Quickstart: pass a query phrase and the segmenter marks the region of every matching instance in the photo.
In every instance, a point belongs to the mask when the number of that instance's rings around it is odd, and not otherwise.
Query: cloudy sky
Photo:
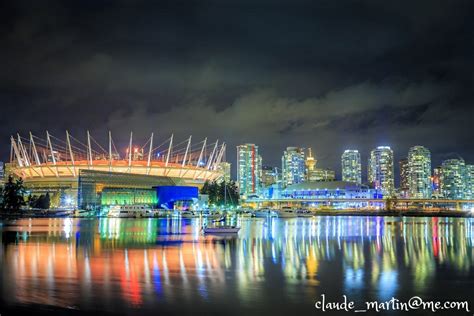
[[[473,136],[474,100],[474,1],[362,1],[299,1],[255,0],[224,1],[12,1],[0,3],[0,158],[7,161],[10,149],[9,136],[18,132],[41,134],[46,130],[59,137],[67,129],[80,139],[89,128],[97,140],[106,139],[109,129],[126,144],[129,131],[145,141],[151,132],[164,139],[172,133],[183,139],[192,133],[194,139],[208,137],[228,143],[227,160],[235,164],[235,145],[247,142],[259,144],[264,164],[279,166],[282,152],[286,146],[312,147],[321,167],[335,168],[340,173],[340,155],[345,148],[360,149],[365,166],[370,149],[379,145],[389,145],[394,149],[396,160],[403,158],[411,145],[426,145],[432,152],[434,166],[447,158],[460,156],[474,164]]]

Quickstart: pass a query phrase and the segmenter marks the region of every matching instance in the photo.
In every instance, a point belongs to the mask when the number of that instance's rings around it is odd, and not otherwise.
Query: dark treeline
[[[1,196],[0,209],[5,210],[18,211],[21,207],[26,205],[24,198],[25,189],[22,178],[16,180],[11,176],[9,176],[7,181],[4,186],[1,190]]]
[[[16,179],[9,175],[8,179],[3,188],[0,188],[0,209],[4,211],[16,211],[20,210],[24,206],[28,206],[32,208],[41,209],[50,209],[50,197],[49,193],[43,194],[39,196],[31,196],[30,194],[25,202],[25,198],[26,190],[22,178]]]
[[[215,181],[212,182],[206,181],[203,186],[201,190],[201,194],[207,194],[209,197],[209,204],[213,204],[217,206],[234,206],[238,205],[239,201],[239,195],[237,187],[234,181],[227,182],[223,181],[219,183]]]
[[[42,194],[39,196],[32,196],[30,195],[28,199],[28,204],[31,208],[42,209],[49,209],[50,207],[50,197],[49,193],[44,194],[46,195]]]

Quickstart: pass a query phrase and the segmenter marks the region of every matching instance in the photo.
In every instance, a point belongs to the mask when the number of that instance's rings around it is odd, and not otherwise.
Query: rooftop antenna
[[[11,144],[13,148],[15,155],[17,158],[18,165],[21,167],[23,167],[23,162],[16,143],[12,135],[11,137]]]
[[[192,136],[192,134],[189,138],[185,153],[184,158],[182,163],[182,167],[186,166],[185,165],[188,153],[191,143]]]
[[[70,141],[70,138],[68,130],[66,130],[66,135],[68,148],[69,150],[71,161],[73,166],[72,168],[74,178],[76,175],[75,165],[73,152],[72,149]]]
[[[169,148],[168,150],[165,166],[166,168],[168,165],[169,160],[171,151],[172,149],[173,139],[173,135],[172,133],[170,140]]]
[[[130,135],[129,150],[129,164],[128,162],[129,168],[131,167],[132,155],[132,144],[133,132],[131,132]]]
[[[17,134],[18,140],[18,144],[20,151],[23,156],[24,162],[26,166],[30,166],[30,164],[26,150],[23,145],[19,134]]]
[[[207,163],[206,169],[208,169],[209,170],[217,148],[218,144],[218,140],[217,140],[214,147],[212,152],[209,158],[208,165]]]
[[[10,162],[14,161],[13,160],[13,143],[11,143],[10,154]]]
[[[90,134],[89,130],[87,130],[87,136],[88,150],[88,154],[89,170],[92,166],[92,151],[91,147]]]
[[[109,129],[109,171],[112,171],[112,139],[111,132]]]
[[[59,174],[58,169],[56,163],[56,159],[54,153],[53,146],[52,148],[52,143],[50,137],[50,135],[48,131],[46,131],[47,138],[47,142],[50,148],[52,159],[52,161],[56,168],[55,169],[56,176],[59,177]]]
[[[224,154],[226,147],[225,143],[223,143],[215,160],[213,166],[213,170],[215,170],[220,163]]]
[[[153,148],[153,138],[154,134],[152,131],[150,139],[150,144],[148,157],[147,166],[147,176],[150,172],[151,166],[151,156]]]

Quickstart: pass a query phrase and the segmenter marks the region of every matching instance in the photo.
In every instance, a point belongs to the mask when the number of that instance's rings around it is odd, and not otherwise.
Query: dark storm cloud
[[[62,134],[66,128],[81,136],[88,128],[105,139],[107,130],[112,129],[116,135],[125,137],[130,129],[145,139],[152,130],[166,138],[172,131],[180,138],[192,133],[195,138],[214,137],[228,142],[228,159],[234,161],[236,145],[242,142],[254,142],[260,145],[265,163],[278,165],[285,146],[312,146],[321,165],[338,169],[340,153],[348,147],[361,149],[364,161],[370,148],[387,143],[394,148],[398,159],[406,154],[409,146],[419,144],[428,146],[433,152],[435,164],[455,152],[473,163],[471,120],[473,114],[474,28],[472,16],[474,6],[471,1],[219,1],[53,1],[11,1],[0,4],[1,27],[0,32],[0,86],[2,157],[6,159],[9,149],[8,137],[18,131],[39,133],[47,129],[56,134]]]

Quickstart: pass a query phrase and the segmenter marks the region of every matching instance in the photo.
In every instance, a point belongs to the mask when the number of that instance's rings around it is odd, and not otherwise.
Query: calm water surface
[[[349,217],[318,217],[287,219],[240,219],[241,231],[236,237],[203,236],[200,231],[201,219],[46,219],[18,220],[12,225],[1,225],[0,272],[0,310],[13,311],[17,308],[44,308],[64,313],[101,312],[105,314],[217,314],[235,315],[256,314],[260,315],[319,314],[313,305],[324,293],[328,300],[341,301],[343,294],[360,306],[369,300],[388,300],[393,297],[404,300],[416,295],[426,300],[466,300],[474,310],[474,219],[431,218]],[[459,311],[437,315],[461,315]]]

